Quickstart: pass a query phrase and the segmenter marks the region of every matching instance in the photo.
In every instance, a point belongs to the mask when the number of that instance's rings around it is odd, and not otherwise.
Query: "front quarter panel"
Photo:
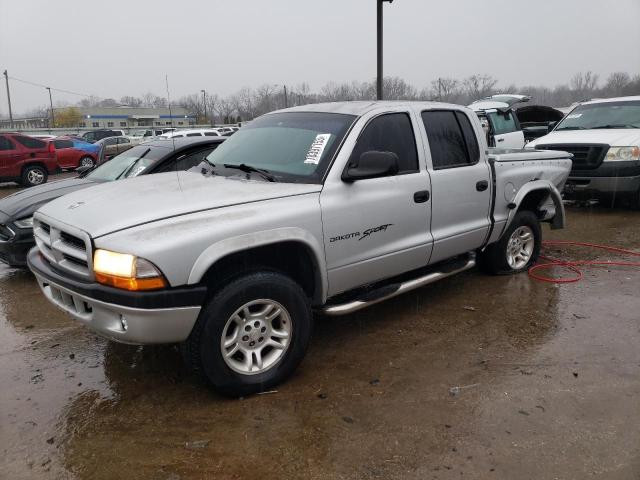
[[[322,227],[318,192],[307,194],[249,203],[203,211],[157,221],[110,234],[96,239],[94,247],[132,254],[147,259],[161,269],[171,286],[178,286],[198,283],[210,266],[225,255],[251,247],[287,240],[303,241],[311,250],[322,273],[322,283],[326,286],[324,253],[322,247]]]

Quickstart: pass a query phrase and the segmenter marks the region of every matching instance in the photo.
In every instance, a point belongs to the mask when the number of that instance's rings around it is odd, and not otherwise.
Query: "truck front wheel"
[[[490,245],[478,255],[478,262],[481,269],[491,274],[511,274],[525,271],[536,262],[540,252],[542,237],[540,223],[534,212],[525,210],[518,212],[507,230],[498,242]]]
[[[300,286],[289,278],[279,273],[266,271],[248,274],[232,281],[214,295],[202,310],[191,334],[182,348],[185,359],[195,371],[200,372],[218,392],[230,396],[242,396],[266,390],[280,383],[290,376],[304,356],[310,339],[313,320],[309,300]]]

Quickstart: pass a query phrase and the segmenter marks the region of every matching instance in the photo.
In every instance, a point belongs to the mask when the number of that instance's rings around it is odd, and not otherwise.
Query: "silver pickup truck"
[[[303,357],[311,335],[314,311],[330,315],[346,314],[475,266],[476,262],[490,274],[524,272],[539,256],[542,221],[561,229],[566,221],[560,193],[571,168],[571,156],[565,152],[505,150],[488,151],[477,116],[468,108],[449,104],[406,102],[346,102],[295,107],[262,116],[237,132],[193,171],[165,173],[101,185],[67,195],[42,207],[34,216],[34,233],[38,245],[28,254],[28,263],[47,299],[95,331],[115,341],[135,344],[180,343],[186,361],[219,391],[229,395],[242,395],[273,387],[291,374]]]

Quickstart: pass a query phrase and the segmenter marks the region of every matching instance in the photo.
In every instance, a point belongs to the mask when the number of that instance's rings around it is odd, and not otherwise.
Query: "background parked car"
[[[92,167],[97,163],[100,151],[100,146],[69,137],[58,137],[48,141],[54,144],[57,156],[59,167],[63,169],[74,169],[80,166],[85,166]]]
[[[27,187],[38,185],[46,182],[49,174],[52,174],[59,170],[54,143],[15,133],[0,134],[0,182],[15,182]]]
[[[624,199],[640,210],[640,96],[624,97],[592,100],[578,105],[548,134],[528,144],[530,148],[568,151],[573,154],[573,166],[563,191],[565,198],[586,199],[597,198],[613,205],[618,199]]]
[[[196,138],[180,138],[173,140],[160,139],[136,146],[117,156],[108,162],[93,169],[88,169],[78,177],[61,180],[18,192],[0,200],[0,260],[13,266],[25,266],[27,252],[34,246],[32,215],[40,206],[63,195],[101,183],[140,175],[157,173],[175,170],[187,170],[201,163],[205,157],[226,139],[225,137],[200,137]]]
[[[125,151],[133,147],[136,144],[128,138],[123,136],[117,137],[110,137],[104,138],[96,142],[96,145],[102,149],[101,155],[104,159],[108,159]]]
[[[93,143],[102,139],[115,136],[124,136],[125,132],[123,130],[103,129],[98,130],[94,130],[86,132],[82,135],[82,138],[89,143]]]
[[[143,141],[145,141],[168,132],[175,131],[175,128],[150,128],[148,129],[137,130],[131,133],[128,137],[132,139],[137,139]]]
[[[192,137],[205,136],[222,136],[222,133],[217,130],[219,129],[190,129],[188,130],[179,130],[162,134],[160,137],[167,138]]]

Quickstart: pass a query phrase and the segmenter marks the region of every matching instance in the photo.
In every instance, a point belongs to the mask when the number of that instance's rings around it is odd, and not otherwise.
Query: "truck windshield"
[[[601,129],[618,128],[640,128],[640,101],[616,101],[581,105],[577,107],[562,120],[557,126],[556,131],[569,130]]]
[[[334,155],[343,139],[356,117],[351,115],[315,112],[287,112],[263,115],[238,131],[215,150],[207,158],[208,163],[220,167],[227,165],[245,165],[267,171],[278,181],[301,183],[321,183]],[[221,174],[237,174],[237,171],[220,169]]]
[[[141,145],[132,148],[116,156],[112,159],[101,165],[87,175],[88,179],[98,182],[103,182],[112,181],[121,178],[125,174],[126,178],[138,176],[147,169],[150,165],[167,155],[171,151],[165,148],[152,148],[146,145]],[[131,167],[135,164],[134,168]]]

